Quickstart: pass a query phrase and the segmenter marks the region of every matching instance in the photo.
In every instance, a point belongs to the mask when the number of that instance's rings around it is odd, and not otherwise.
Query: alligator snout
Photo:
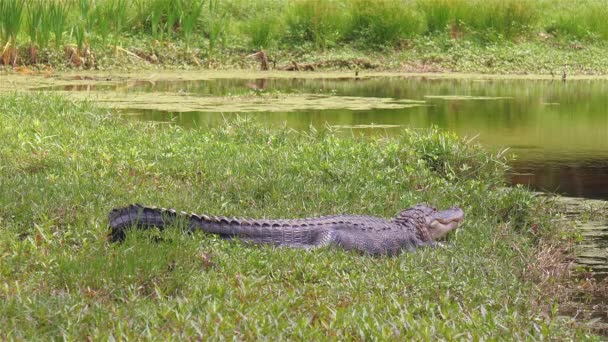
[[[447,224],[453,222],[460,222],[464,220],[464,212],[461,208],[457,207],[453,207],[446,210],[435,212],[434,219],[443,224]]]

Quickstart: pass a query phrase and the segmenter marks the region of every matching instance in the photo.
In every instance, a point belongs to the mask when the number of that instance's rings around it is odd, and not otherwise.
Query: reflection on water
[[[145,120],[172,121],[185,126],[212,127],[223,123],[225,119],[238,115],[254,117],[256,121],[271,125],[286,126],[297,129],[306,129],[311,125],[316,127],[335,126],[345,134],[373,134],[390,135],[400,131],[402,127],[425,128],[434,125],[453,131],[462,136],[474,137],[490,148],[508,147],[518,158],[513,162],[514,172],[510,178],[512,182],[530,185],[533,189],[589,198],[608,199],[608,95],[608,82],[587,80],[583,81],[477,80],[457,80],[414,78],[384,78],[350,79],[277,79],[249,80],[227,79],[202,81],[142,82],[118,86],[125,92],[145,92],[152,91],[189,93],[215,96],[249,94],[253,92],[310,93],[332,94],[345,96],[378,97],[427,101],[428,106],[412,108],[363,110],[318,110],[258,113],[174,113],[149,110],[131,110],[127,112]],[[116,90],[115,86],[105,88]]]

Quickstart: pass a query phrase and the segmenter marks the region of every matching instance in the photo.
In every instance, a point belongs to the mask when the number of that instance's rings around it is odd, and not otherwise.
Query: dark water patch
[[[527,185],[538,191],[552,193],[556,193],[568,196],[600,199],[604,199],[608,198],[608,157],[604,158],[588,159],[570,159],[565,156],[561,159],[553,160],[542,160],[537,159],[531,160],[519,160],[512,162],[512,171],[509,176],[509,179],[512,184],[522,184]]]

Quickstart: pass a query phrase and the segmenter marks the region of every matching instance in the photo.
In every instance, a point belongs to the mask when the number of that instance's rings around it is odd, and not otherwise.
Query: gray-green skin
[[[111,230],[110,241],[119,241],[125,239],[125,231],[131,227],[144,228],[156,227],[162,230],[177,220],[186,220],[189,232],[199,230],[226,238],[235,238],[255,243],[263,243],[298,248],[315,248],[333,245],[349,250],[355,250],[375,255],[394,255],[404,249],[411,252],[418,247],[429,246],[433,247],[437,245],[435,241],[455,229],[464,218],[464,211],[456,207],[441,211],[425,205],[418,205],[402,211],[391,220],[368,216],[350,215],[327,216],[314,218],[294,219],[276,219],[272,220],[235,218],[189,214],[169,209],[149,207],[137,204],[112,210],[108,217]]]

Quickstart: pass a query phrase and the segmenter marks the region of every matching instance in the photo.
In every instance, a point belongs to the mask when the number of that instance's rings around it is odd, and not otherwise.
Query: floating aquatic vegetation
[[[495,100],[512,99],[512,97],[500,97],[482,96],[478,96],[456,95],[426,95],[423,97],[431,99],[441,99],[450,101],[453,100]]]
[[[403,125],[380,124],[379,124],[361,124],[357,125],[332,125],[329,127],[340,129],[377,129],[392,128],[396,128],[403,127]]]
[[[362,110],[377,109],[395,109],[427,106],[424,101],[401,99],[369,97],[339,96],[300,94],[260,96],[199,96],[187,93],[129,93],[108,91],[72,92],[58,92],[70,98],[78,100],[89,100],[110,108],[131,109],[146,109],[176,112],[188,112],[192,111],[203,112],[285,112],[299,110],[314,110],[337,109]]]

